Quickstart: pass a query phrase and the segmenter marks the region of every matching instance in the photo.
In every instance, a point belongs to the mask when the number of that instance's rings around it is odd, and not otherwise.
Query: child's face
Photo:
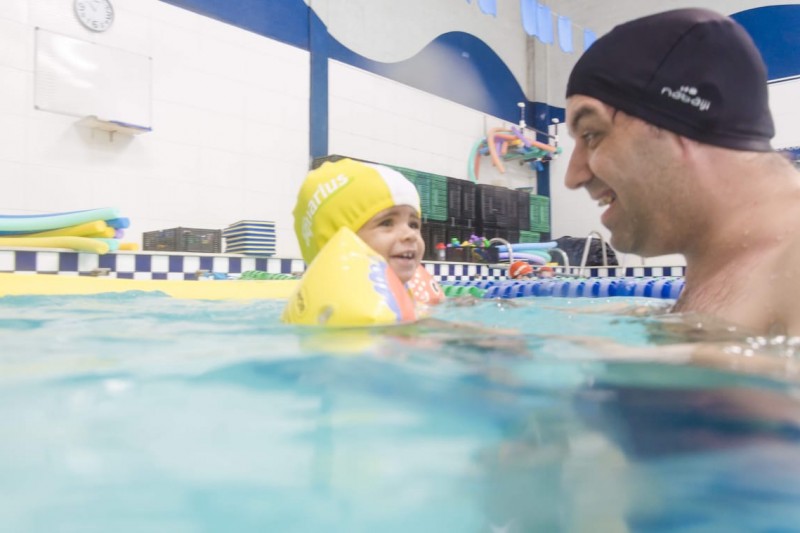
[[[384,257],[390,266],[404,284],[408,282],[413,276],[421,261],[425,251],[425,244],[421,235],[421,221],[415,209],[404,205],[391,207],[376,214],[358,230],[357,235],[369,246]]]

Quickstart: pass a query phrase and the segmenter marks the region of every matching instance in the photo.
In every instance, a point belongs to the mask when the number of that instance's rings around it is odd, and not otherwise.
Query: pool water
[[[374,330],[323,331],[279,324],[282,301],[236,302],[184,301],[157,295],[131,294],[86,297],[0,297],[0,521],[5,531],[326,532],[646,532],[799,531],[800,527],[800,409],[793,381],[682,365],[610,359],[604,355],[609,340],[634,351],[648,347],[669,318],[604,312],[609,300],[542,298],[449,303],[435,312],[446,324]],[[664,301],[615,298],[616,307],[662,309]]]

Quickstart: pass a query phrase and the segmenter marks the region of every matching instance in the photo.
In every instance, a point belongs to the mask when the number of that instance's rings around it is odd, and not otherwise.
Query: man
[[[611,232],[611,243],[617,250],[647,256],[680,253],[686,257],[685,287],[673,310],[716,315],[754,333],[800,335],[800,175],[784,157],[774,152],[769,143],[775,132],[768,104],[766,69],[760,55],[746,31],[730,18],[704,9],[679,9],[641,18],[621,25],[595,42],[576,64],[568,80],[566,117],[569,131],[576,141],[565,178],[567,188],[583,188],[602,206],[607,206],[600,220]]]

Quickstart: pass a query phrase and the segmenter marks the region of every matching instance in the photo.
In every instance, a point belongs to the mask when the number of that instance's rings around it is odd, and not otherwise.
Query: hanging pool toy
[[[470,151],[468,166],[468,178],[476,184],[478,178],[481,155],[489,155],[493,164],[500,173],[505,173],[504,161],[517,160],[531,164],[537,171],[542,169],[542,163],[556,158],[562,151],[557,142],[557,135],[551,135],[538,130],[531,130],[554,140],[555,144],[551,145],[525,136],[526,125],[522,118],[518,126],[490,128],[486,137],[475,143]],[[520,103],[521,110],[524,115],[524,103]],[[556,118],[553,123],[558,123]]]

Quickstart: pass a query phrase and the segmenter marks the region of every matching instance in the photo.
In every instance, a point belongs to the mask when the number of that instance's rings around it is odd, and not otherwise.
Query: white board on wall
[[[35,74],[35,91],[34,102],[37,109],[81,117],[94,116],[102,120],[120,122],[144,128],[151,128],[152,58],[146,56],[58,34],[36,28]]]

